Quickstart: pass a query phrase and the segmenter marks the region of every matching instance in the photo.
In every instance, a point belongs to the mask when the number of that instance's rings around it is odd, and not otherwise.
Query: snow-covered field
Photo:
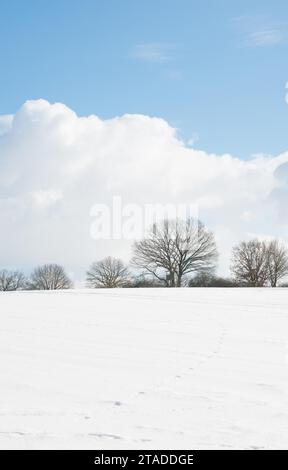
[[[0,339],[0,448],[34,449],[38,448],[141,449],[212,448],[221,449],[240,448],[251,449],[288,448],[288,289],[124,289],[88,291],[0,293],[1,334]]]

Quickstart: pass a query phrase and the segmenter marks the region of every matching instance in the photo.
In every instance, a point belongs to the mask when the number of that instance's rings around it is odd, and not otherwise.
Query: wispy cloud
[[[267,30],[257,31],[253,32],[248,35],[247,40],[248,45],[255,46],[271,46],[283,43],[285,40],[285,36],[281,30],[273,29],[265,29]]]
[[[133,47],[131,54],[131,56],[135,59],[141,60],[149,62],[160,63],[168,62],[173,60],[173,52],[176,46],[172,44],[162,43],[141,43],[143,44],[138,44]]]
[[[244,46],[251,47],[264,47],[280,45],[286,42],[288,38],[287,33],[287,25],[282,22],[272,21],[266,18],[250,16],[240,16],[242,17],[233,18],[232,23],[236,30],[241,36],[241,41]]]

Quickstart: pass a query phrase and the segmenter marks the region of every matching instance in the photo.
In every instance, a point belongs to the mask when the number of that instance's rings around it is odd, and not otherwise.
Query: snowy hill
[[[0,448],[87,448],[91,449],[120,448],[175,448],[225,448],[288,448],[288,289],[124,289],[88,291],[0,293],[1,336],[0,389]]]

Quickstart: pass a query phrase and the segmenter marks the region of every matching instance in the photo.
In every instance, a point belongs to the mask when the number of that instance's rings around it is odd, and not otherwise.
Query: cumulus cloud
[[[0,136],[6,133],[11,127],[13,119],[13,115],[0,115]]]
[[[211,154],[185,146],[175,130],[165,120],[141,115],[127,115],[102,121],[98,116],[79,117],[63,104],[51,104],[44,100],[27,101],[14,116],[1,119],[0,146],[0,217],[1,223],[0,240],[1,246],[0,265],[29,268],[37,263],[57,261],[64,264],[80,279],[91,261],[108,254],[117,255],[129,259],[131,241],[112,240],[108,241],[94,240],[90,238],[91,208],[95,203],[112,204],[113,195],[121,196],[124,203],[142,204],[149,203],[177,203],[198,204],[200,218],[215,231],[222,257],[220,271],[227,272],[231,244],[252,233],[257,233],[283,237],[287,234],[288,152],[275,157],[262,155],[243,161],[229,154],[221,155]]]

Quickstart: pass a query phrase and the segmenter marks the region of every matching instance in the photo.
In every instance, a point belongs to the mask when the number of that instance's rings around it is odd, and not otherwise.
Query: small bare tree
[[[263,287],[269,279],[268,249],[266,243],[255,239],[247,242],[242,241],[239,245],[234,247],[232,251],[232,256],[231,271],[237,283],[253,287]]]
[[[274,240],[267,244],[268,267],[269,273],[269,280],[272,287],[277,287],[279,281],[288,275],[288,250],[281,244],[276,240]]]
[[[217,251],[213,233],[208,230],[198,219],[189,218],[186,220],[171,220],[167,219],[152,226],[150,232],[146,238],[134,244],[134,256],[132,260],[133,265],[144,270],[144,273],[150,273],[161,282],[164,282],[166,286],[176,287],[181,287],[184,276],[193,272],[199,272],[210,271],[214,269],[217,258]]]
[[[0,291],[14,291],[24,289],[26,286],[26,279],[23,273],[19,271],[13,271],[5,270],[5,269],[0,271]]]
[[[45,264],[45,265],[35,268],[31,276],[29,284],[29,288],[33,290],[51,290],[68,289],[72,287],[72,283],[65,271],[63,267],[56,264]]]
[[[116,259],[111,257],[106,257],[108,258],[92,263],[92,264],[87,272],[86,277],[87,285],[92,288],[111,288],[122,287],[126,285],[129,281],[129,274],[128,269],[120,259]]]

